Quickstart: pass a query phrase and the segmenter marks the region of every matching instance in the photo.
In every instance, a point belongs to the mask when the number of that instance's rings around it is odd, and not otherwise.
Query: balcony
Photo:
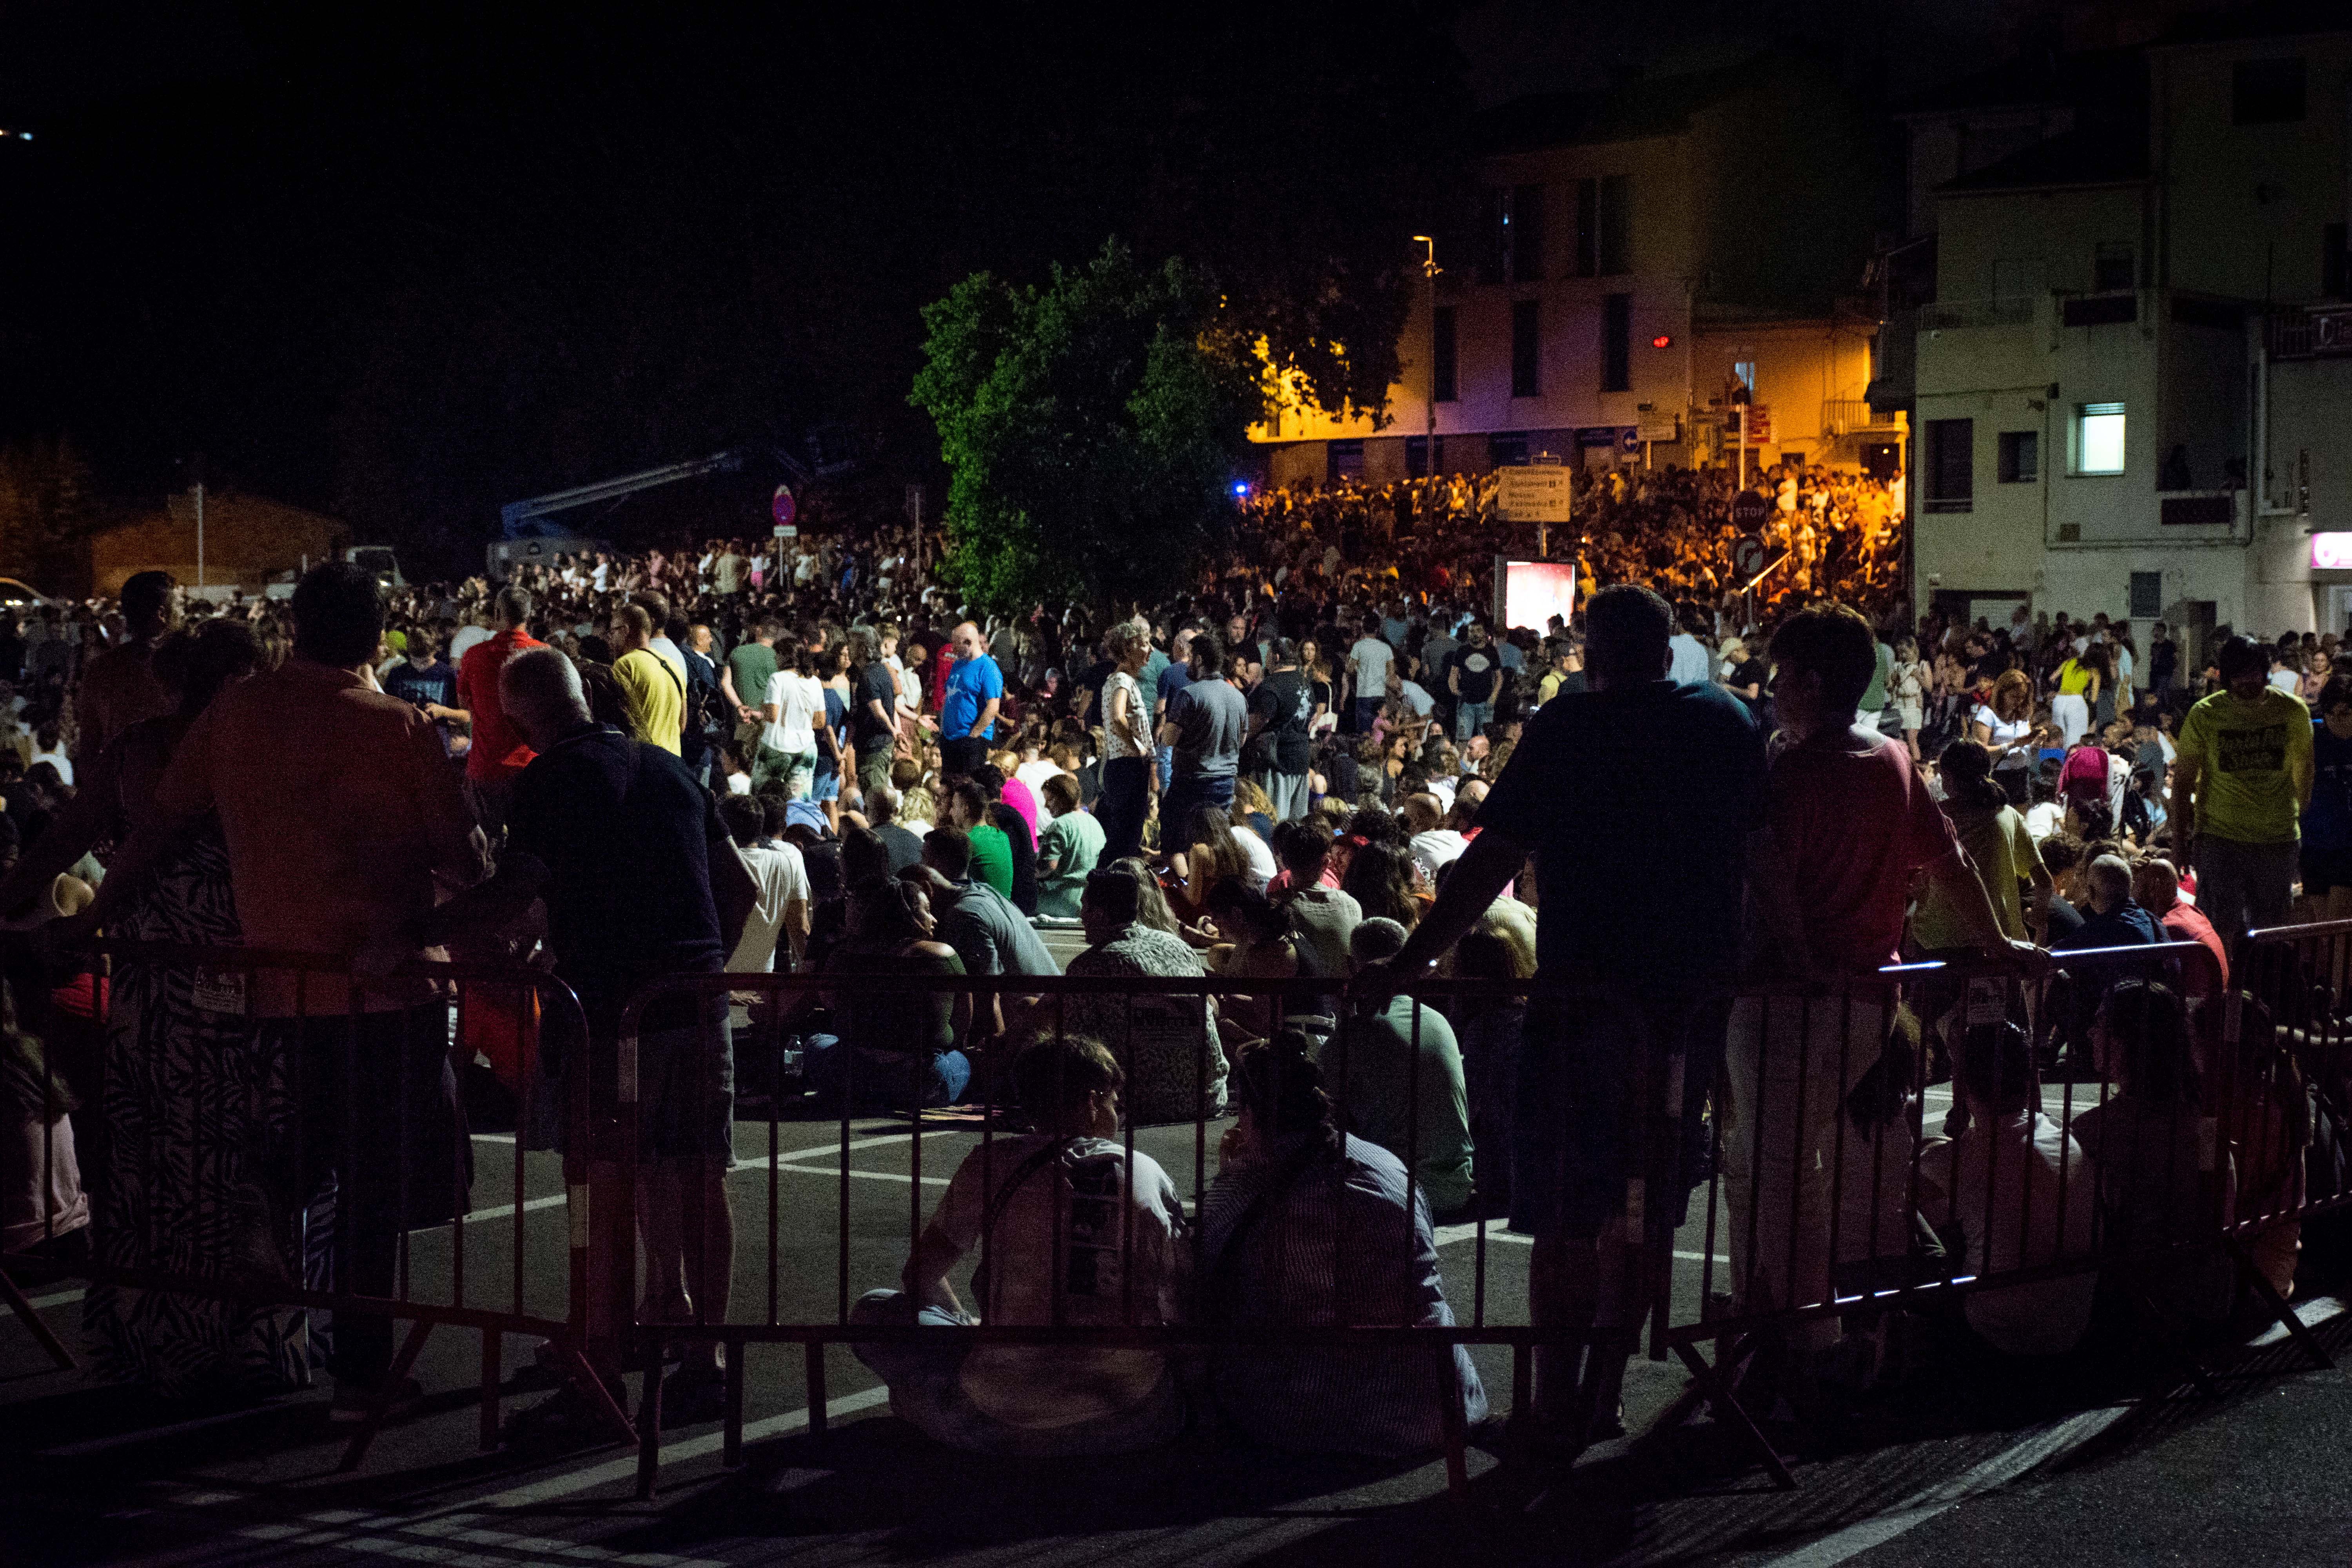
[[[1822,405],[1822,423],[1824,433],[1832,438],[1859,435],[1898,435],[1903,427],[1899,415],[1874,409],[1866,399],[1825,399]]]
[[[2275,360],[2294,360],[2352,355],[2352,306],[2341,305],[2299,310],[2273,311],[2269,321],[2270,354]]]

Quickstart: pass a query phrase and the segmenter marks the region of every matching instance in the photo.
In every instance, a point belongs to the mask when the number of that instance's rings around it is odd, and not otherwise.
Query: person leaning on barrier
[[[625,1005],[644,986],[668,974],[720,973],[757,908],[761,889],[723,826],[714,799],[667,748],[625,735],[593,718],[577,668],[560,650],[543,647],[516,652],[499,672],[502,704],[537,754],[512,784],[506,847],[493,879],[435,910],[419,927],[427,939],[514,930],[541,902],[556,973],[578,994],[588,1034],[584,1042],[551,1032],[541,1046],[543,1068],[556,1086],[539,1096],[572,1182],[583,1181],[590,1152],[572,1146],[569,1087],[585,1073],[593,1093],[617,1047]],[[657,1321],[724,1321],[731,1281],[733,1231],[724,1175],[731,1162],[734,1063],[725,994],[668,995],[647,1006],[638,1023],[639,1217],[646,1258],[646,1316]],[[666,1421],[707,1419],[716,1411],[720,1381],[715,1342],[692,1345],[665,1394]],[[602,1323],[603,1293],[591,1293],[591,1363],[610,1386],[620,1372],[615,1328]],[[525,1426],[570,1424],[585,1416],[570,1387],[520,1419]],[[606,1237],[607,1246],[629,1247],[635,1238]]]
[[[1123,1073],[1101,1042],[1073,1034],[1034,1043],[1013,1062],[1013,1082],[1034,1131],[993,1139],[964,1158],[903,1268],[900,1290],[872,1290],[852,1309],[852,1324],[1144,1326],[1180,1321],[1188,1282],[1189,1256],[1181,1201],[1163,1168],[1139,1151],[1130,1163],[1118,1141]],[[1090,1456],[1143,1449],[1172,1438],[1185,1424],[1185,1401],[1165,1355],[1158,1350],[1086,1345],[856,1342],[855,1353],[889,1386],[893,1412],[940,1443],[978,1452],[1034,1457]],[[975,1314],[967,1314],[948,1273],[977,1249],[985,1262],[973,1279]]]
[[[1769,973],[1839,987],[1828,1002],[1744,995],[1732,1007],[1727,1055],[1723,1151],[1735,1300],[1738,1310],[1801,1307],[1829,1297],[1842,1106],[1889,1039],[1891,995],[1875,973],[1895,958],[1914,874],[1924,875],[1962,942],[2004,963],[2040,963],[2039,949],[2010,935],[1906,747],[1855,717],[1878,665],[1878,641],[1856,612],[1832,604],[1805,610],[1783,623],[1772,638],[1773,693],[1785,742],[1770,766],[1767,821],[1751,849],[1750,881],[1771,950]],[[1838,1338],[1838,1323],[1827,1319],[1791,1331],[1790,1343],[1801,1364]]]
[[[1202,1205],[1199,1246],[1205,1315],[1219,1326],[1452,1326],[1425,1194],[1408,1200],[1405,1167],[1387,1150],[1340,1131],[1323,1073],[1307,1058],[1308,1040],[1299,1030],[1286,1029],[1240,1050],[1233,1081],[1241,1113],[1221,1143],[1218,1173]],[[1212,1352],[1208,1387],[1220,1418],[1248,1440],[1285,1449],[1398,1456],[1426,1451],[1444,1440],[1443,1399],[1461,1398],[1468,1423],[1486,1417],[1486,1394],[1465,1349],[1349,1348],[1217,1348]]]
[[[1563,689],[1534,716],[1478,811],[1478,835],[1451,867],[1434,904],[1394,961],[1358,976],[1360,1000],[1377,1004],[1425,974],[1537,858],[1538,927],[1538,994],[1530,1001],[1513,1100],[1511,1224],[1537,1239],[1529,1277],[1530,1316],[1568,1342],[1536,1349],[1533,1416],[1553,1444],[1572,1450],[1614,1421],[1619,1384],[1651,1281],[1641,1268],[1660,1267],[1707,1148],[1701,1112],[1722,1052],[1722,1010],[1708,998],[1737,973],[1746,841],[1763,818],[1764,742],[1748,709],[1720,687],[1667,680],[1673,610],[1649,589],[1623,584],[1596,594],[1589,605],[1586,689]],[[1620,1005],[1570,1000],[1566,993],[1580,984],[1619,987]],[[1629,1184],[1645,1184],[1644,1226],[1624,1224]],[[1666,1100],[1675,1054],[1685,1055],[1680,1104]],[[1645,1106],[1634,1089],[1646,1079],[1654,1097]]]

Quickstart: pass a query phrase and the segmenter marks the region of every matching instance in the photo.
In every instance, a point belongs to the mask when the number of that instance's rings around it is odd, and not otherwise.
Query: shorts
[[[887,742],[877,748],[857,752],[856,769],[861,793],[870,795],[889,784],[894,757],[892,747]]]
[[[1655,1241],[1683,1224],[1687,1194],[1703,1173],[1709,1138],[1701,1112],[1722,1061],[1727,1005],[1660,996],[1623,1008],[1540,994],[1531,999],[1519,1057],[1511,1154],[1510,1227],[1538,1237],[1589,1237],[1624,1212],[1628,1183],[1639,1174],[1646,1181],[1646,1230]],[[1685,1056],[1678,1121],[1669,1127],[1654,1118],[1647,1128],[1658,1140],[1646,1173],[1635,1168],[1645,1130],[1640,1118],[1628,1114],[1643,1046],[1654,1053],[1654,1102],[1663,1107],[1672,1074],[1666,1061],[1678,1045]]]
[[[2300,852],[2301,879],[2305,897],[2320,897],[2337,888],[2352,889],[2352,848],[2318,849],[2305,847]]]
[[[641,1031],[637,1044],[638,1151],[640,1158],[714,1161],[731,1168],[735,1068],[726,994],[699,998],[705,1016],[700,1025]],[[552,1091],[532,1097],[541,1110],[540,1145],[568,1154],[565,1108],[571,1104],[574,1075],[586,1067],[583,1052],[563,1049]],[[609,1095],[613,1083],[608,1065],[601,1088]],[[608,1038],[601,1048],[609,1065],[614,1047]]]
[[[1900,728],[1906,731],[1916,731],[1924,728],[1924,707],[1917,704],[1901,704],[1898,708]]]

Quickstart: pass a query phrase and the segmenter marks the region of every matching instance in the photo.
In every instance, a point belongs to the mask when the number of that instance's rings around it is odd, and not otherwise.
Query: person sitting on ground
[[[1057,772],[1047,776],[1040,788],[1044,804],[1053,814],[1040,839],[1038,849],[1038,913],[1043,917],[1076,918],[1086,878],[1096,868],[1105,848],[1105,833],[1097,817],[1080,809],[1079,783],[1073,773]]]
[[[1227,880],[1212,890],[1209,912],[1223,941],[1207,956],[1220,977],[1289,979],[1299,973],[1299,963],[1286,911],[1236,880]],[[1286,998],[1269,993],[1263,995],[1228,995],[1221,998],[1221,1034],[1230,1051],[1239,1041],[1268,1038],[1287,1010]]]
[[[1269,1041],[1242,1047],[1234,1074],[1240,1117],[1221,1142],[1219,1171],[1202,1205],[1200,1258],[1207,1311],[1223,1326],[1393,1325],[1447,1327],[1454,1321],[1444,1295],[1425,1188],[1409,1198],[1405,1167],[1389,1150],[1342,1131],[1304,1034],[1286,1028]],[[1430,1450],[1444,1441],[1445,1400],[1460,1398],[1465,1423],[1486,1417],[1486,1394],[1465,1347],[1451,1351],[1452,1388],[1445,1387],[1434,1355],[1412,1349],[1219,1349],[1212,1353],[1208,1388],[1221,1417],[1247,1440],[1286,1450],[1400,1456]]]
[[[868,826],[882,839],[888,852],[892,876],[921,861],[923,836],[903,825],[899,818],[904,796],[892,784],[885,783],[865,789],[864,795]]]
[[[2203,955],[2185,954],[2181,964],[2182,994],[2193,1019],[2199,1019],[2210,1003],[2228,991],[2229,973],[2227,951],[2213,926],[2198,909],[2181,900],[2178,869],[2168,859],[2151,858],[2141,862],[2133,874],[2133,898],[2159,922],[2159,939],[2168,942],[2194,942],[2205,950]]]
[[[1004,830],[991,819],[991,802],[980,784],[968,777],[948,780],[943,797],[946,812],[945,825],[962,829],[971,838],[974,875],[1009,900],[1014,894],[1014,861],[1011,842]]]
[[[2093,911],[2074,933],[2052,942],[2053,951],[2080,951],[2159,943],[2164,938],[2154,918],[2132,897],[2133,873],[2129,862],[2117,855],[2101,855],[2092,859],[2083,877]]]
[[[1340,1103],[1349,1131],[1411,1162],[1417,1184],[1426,1193],[1432,1211],[1443,1216],[1465,1206],[1472,1196],[1473,1146],[1462,1058],[1451,1026],[1438,1009],[1399,993],[1370,1016],[1347,1018],[1321,1054],[1320,1066]],[[1358,924],[1350,939],[1351,959],[1357,971],[1392,960],[1404,947],[1408,933],[1396,921],[1376,917]]]
[[[971,1033],[971,997],[968,992],[893,992],[847,985],[829,986],[823,995],[838,1032],[806,1037],[803,1068],[811,1088],[858,1103],[899,1108],[958,1103],[971,1081],[973,1065],[959,1046]],[[826,974],[844,976],[962,975],[965,968],[952,947],[940,940],[926,889],[912,882],[877,876],[863,880],[849,891],[851,935],[832,951],[824,963]]]
[[[2118,1258],[2103,1272],[2103,1284],[2121,1296],[2126,1310],[2152,1304],[2163,1318],[2206,1323],[2226,1316],[2234,1300],[2233,1261],[2219,1246],[2188,1246],[2229,1223],[2234,1194],[2232,1163],[2213,1142],[2185,1016],[2178,996],[2165,984],[2126,979],[2110,987],[2096,1012],[2091,1030],[2095,1064],[2115,1089],[2102,1102],[2074,1114],[2072,1134],[2096,1166],[2104,1251]]]
[[[1958,1137],[1922,1144],[1916,1172],[1923,1216],[1969,1275],[2011,1271],[2091,1255],[2094,1245],[2095,1176],[2080,1146],[2041,1110],[2030,1042],[2022,1027],[2007,1023],[1976,1026],[1964,1034],[1958,1055],[1956,1090],[1969,1120]],[[1983,1343],[2006,1355],[2051,1356],[2071,1352],[2090,1324],[2096,1279],[2087,1270],[2032,1283],[1974,1291],[1961,1299],[1965,1323]]]
[[[1213,998],[1152,993],[1132,994],[1071,994],[1061,998],[1059,1028],[1105,1041],[1128,1068],[1128,1111],[1137,1124],[1186,1121],[1223,1112],[1227,1063],[1220,1040]],[[1088,878],[1080,912],[1089,948],[1071,960],[1066,972],[1072,977],[1119,977],[1142,981],[1203,976],[1201,958],[1185,940],[1145,923],[1139,919],[1142,896],[1137,877],[1124,869],[1097,870]]]
[[[1182,1202],[1163,1168],[1139,1151],[1129,1163],[1118,1136],[1124,1075],[1109,1049],[1089,1037],[1068,1035],[1033,1043],[1013,1063],[1013,1082],[1034,1131],[994,1138],[966,1155],[903,1268],[900,1290],[869,1291],[852,1310],[855,1325],[1150,1325],[1181,1321],[1189,1270]],[[1087,1457],[1146,1448],[1171,1439],[1184,1426],[1185,1402],[1162,1353],[1158,1350],[951,1342],[937,1347],[905,1341],[856,1343],[854,1353],[889,1385],[892,1411],[938,1442],[977,1452],[1030,1457]],[[974,1279],[976,1317],[967,1314],[948,1274],[977,1249],[987,1266]]]

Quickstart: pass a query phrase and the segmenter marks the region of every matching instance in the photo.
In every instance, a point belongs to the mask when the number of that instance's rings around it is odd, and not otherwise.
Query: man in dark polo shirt
[[[504,708],[538,753],[513,785],[507,848],[492,880],[434,911],[436,935],[471,928],[510,929],[536,900],[543,902],[557,973],[580,996],[588,1040],[546,1039],[542,1058],[560,1086],[586,1072],[592,1107],[613,1103],[623,1006],[644,984],[666,974],[721,973],[757,901],[757,883],[737,853],[710,796],[674,755],[593,720],[576,669],[560,650],[536,647],[513,655],[499,672]],[[733,1062],[724,993],[658,1002],[639,1019],[637,1057],[642,1232],[646,1254],[648,1310],[685,1320],[724,1321],[734,1243],[724,1174],[732,1158]],[[664,1393],[667,1421],[714,1418],[724,1400],[715,1343],[695,1346]],[[591,1293],[591,1358],[609,1384],[619,1373],[618,1342],[597,1290]],[[588,1151],[564,1147],[568,1181],[585,1181]],[[561,1086],[541,1099],[562,1107],[571,1097]],[[617,1248],[634,1245],[626,1236],[608,1238]],[[613,1208],[592,1200],[591,1216]]]
[[[1535,856],[1540,898],[1537,979],[1549,988],[1594,984],[1630,987],[1642,1015],[1637,1021],[1539,991],[1531,1002],[1516,1097],[1511,1224],[1538,1238],[1529,1287],[1533,1321],[1592,1337],[1591,1350],[1538,1349],[1536,1365],[1536,1415],[1565,1447],[1579,1447],[1612,1415],[1643,1299],[1643,1270],[1662,1266],[1701,1152],[1699,1110],[1722,1057],[1726,1016],[1696,1000],[1737,971],[1747,836],[1764,823],[1764,741],[1746,707],[1720,687],[1668,680],[1673,611],[1650,589],[1624,584],[1596,594],[1588,607],[1587,692],[1560,692],[1536,714],[1477,814],[1478,833],[1447,876],[1433,907],[1372,992],[1407,986],[1424,976]],[[1644,1183],[1644,1236],[1624,1235],[1628,1184]],[[1675,1050],[1685,1051],[1679,1105],[1665,1100]],[[1635,1091],[1647,1078],[1647,1110]]]

